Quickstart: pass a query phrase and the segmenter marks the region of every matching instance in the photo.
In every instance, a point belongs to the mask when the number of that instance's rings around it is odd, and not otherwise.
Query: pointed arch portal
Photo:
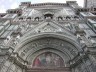
[[[26,36],[26,38],[25,38],[20,42],[15,51],[16,52],[18,52],[21,57],[25,60],[27,60],[29,65],[31,65],[31,68],[28,68],[26,72],[36,72],[34,71],[39,72],[39,71],[42,72],[49,72],[47,71],[56,72],[71,72],[70,67],[70,65],[69,61],[75,57],[78,53],[79,51],[80,53],[81,49],[78,43],[73,39],[72,39],[69,37],[63,34],[55,33],[41,33],[39,34],[38,34],[30,36]],[[55,61],[56,59],[57,61],[57,62]]]

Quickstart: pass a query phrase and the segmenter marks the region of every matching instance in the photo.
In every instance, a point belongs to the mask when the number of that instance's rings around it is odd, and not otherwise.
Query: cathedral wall
[[[30,71],[29,66],[32,70],[32,64],[35,68],[35,66],[39,67],[40,66],[45,67],[43,66],[49,67],[52,65],[57,67],[57,63],[60,67],[71,68],[72,70],[72,72],[96,72],[96,20],[96,16],[89,12],[91,6],[94,6],[96,0],[92,0],[93,1],[87,0],[85,0],[89,2],[85,5],[88,5],[89,8],[82,8],[74,1],[67,1],[66,4],[58,3],[46,3],[34,4],[30,4],[30,2],[23,2],[19,7],[20,9],[9,9],[4,17],[0,17],[0,63],[0,72],[26,72],[23,70],[29,69]],[[61,60],[63,64],[63,65],[57,61]],[[47,61],[43,64],[43,60]],[[39,62],[40,61],[39,65],[37,62]],[[95,8],[94,12],[96,10]],[[50,63],[52,62],[53,64]],[[64,72],[66,71],[61,71]]]
[[[94,66],[91,60],[87,59],[82,59],[81,63],[78,65],[76,67],[74,72],[96,72],[93,70]]]
[[[0,71],[5,62],[8,57],[6,56],[0,56]]]
[[[9,57],[7,56],[3,57],[2,55],[0,58],[0,72],[22,72],[22,70],[19,66],[15,64],[7,58]]]

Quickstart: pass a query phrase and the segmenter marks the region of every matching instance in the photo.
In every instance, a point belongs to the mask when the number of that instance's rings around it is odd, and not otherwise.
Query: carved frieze
[[[33,41],[26,45],[22,48],[22,52],[21,56],[23,53],[23,56],[27,54],[27,52],[28,54],[31,49],[33,53],[35,51],[37,50],[50,47],[51,48],[57,49],[58,50],[65,51],[65,49],[70,52],[73,56],[77,55],[78,51],[76,50],[74,46],[67,42],[59,39],[53,38],[44,38],[40,39]]]

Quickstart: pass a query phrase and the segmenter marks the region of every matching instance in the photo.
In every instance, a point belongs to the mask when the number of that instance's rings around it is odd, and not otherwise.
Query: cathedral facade
[[[95,14],[91,12],[91,8],[87,7],[79,7],[76,1],[66,1],[66,3],[43,3],[31,4],[31,2],[21,2],[21,5],[20,3],[19,8],[13,9],[9,9],[5,12],[7,13],[0,13],[0,72],[96,72],[96,16]]]

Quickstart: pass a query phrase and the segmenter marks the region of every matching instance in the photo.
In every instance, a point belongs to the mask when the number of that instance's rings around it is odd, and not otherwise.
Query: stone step
[[[29,68],[31,69],[27,69],[26,72],[71,72],[70,68],[52,68],[54,69],[50,68]]]

